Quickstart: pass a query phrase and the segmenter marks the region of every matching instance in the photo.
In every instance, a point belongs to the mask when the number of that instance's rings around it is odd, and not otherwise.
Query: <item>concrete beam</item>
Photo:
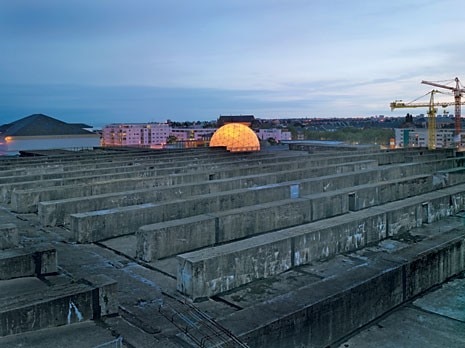
[[[183,232],[183,223],[192,221],[182,219],[168,222],[164,222],[143,226],[136,233],[137,241],[137,257],[148,262],[165,257],[175,255],[181,252],[188,252],[197,248],[210,246],[263,233],[316,221],[359,210],[411,197],[415,191],[417,195],[437,190],[431,175],[422,175],[389,181],[351,187],[334,191],[326,192],[305,196],[301,198],[277,201],[205,215],[198,215],[204,219],[197,220],[195,225],[197,230],[217,236],[203,245],[195,238],[195,234],[187,238]],[[416,216],[421,216],[413,212],[413,220],[410,216],[412,212],[403,211],[399,214],[395,209],[389,213],[393,235],[417,226],[423,222],[416,222]],[[215,218],[216,224],[212,225],[211,218]],[[465,183],[465,174],[461,181]],[[167,238],[167,243],[163,242],[163,238]]]
[[[74,166],[78,160],[82,165],[93,164],[98,165],[104,163],[116,162],[121,159],[132,159],[143,160],[152,158],[161,161],[169,161],[180,157],[187,157],[209,156],[222,153],[226,155],[228,154],[225,149],[202,148],[191,149],[170,150],[167,151],[146,149],[114,151],[103,150],[99,149],[98,151],[83,153],[71,152],[68,154],[32,157],[8,158],[2,159],[3,168],[8,169],[23,167],[40,167],[47,163],[45,166],[52,165]],[[255,153],[251,155],[248,153],[248,158],[264,156],[262,153]],[[239,153],[235,158],[241,157]]]
[[[211,164],[205,167],[207,171],[202,171],[202,167],[190,167],[175,170],[169,169],[156,169],[145,171],[135,171],[131,173],[114,173],[95,176],[88,176],[60,179],[53,179],[38,181],[0,184],[0,198],[5,203],[11,203],[13,210],[20,213],[36,212],[38,202],[59,199],[64,197],[71,198],[79,194],[79,190],[73,189],[68,185],[81,185],[85,183],[87,192],[90,190],[89,185],[97,185],[91,191],[98,194],[98,184],[104,185],[111,185],[111,181],[122,179],[129,180],[139,178],[157,178],[158,186],[162,186],[172,184],[173,176],[182,172],[185,176],[176,176],[177,183],[188,183],[199,177],[196,181],[213,180],[247,175],[260,174],[269,170],[273,171],[294,170],[308,168],[312,168],[312,172],[321,171],[314,161],[303,161],[287,163],[288,158],[276,163],[271,163],[266,166],[262,163],[254,166],[233,166],[220,171],[218,168],[212,169]],[[342,172],[352,171],[356,168],[365,169],[378,165],[375,161],[360,161],[362,162],[332,165],[324,168],[336,168]],[[335,169],[327,169],[331,172]],[[82,195],[87,197],[88,193]]]
[[[278,231],[223,245],[178,255],[178,266],[177,289],[193,299],[208,297],[230,290],[254,280],[265,278],[276,272],[280,272],[288,268],[306,264],[313,261],[328,258],[343,252],[353,251],[379,241],[394,233],[390,230],[392,214],[400,209],[409,214],[415,213],[415,222],[419,224],[437,221],[454,213],[454,209],[464,209],[465,206],[456,206],[451,204],[453,195],[465,196],[465,184],[407,199],[401,202],[390,203],[383,206],[304,225]],[[411,224],[411,220],[407,219],[406,223]],[[395,231],[399,231],[398,224]]]
[[[294,187],[296,183],[283,183],[244,190],[229,191],[212,195],[199,196],[177,202],[176,201],[158,204],[150,203],[90,212],[73,214],[70,215],[71,227],[77,241],[82,242],[90,242],[105,239],[122,235],[135,233],[140,226],[175,219],[179,219],[206,213],[275,201],[290,198]],[[299,195],[312,194],[315,189],[311,181],[303,180],[298,183]],[[396,173],[401,172],[403,177],[409,171],[417,172],[418,165],[403,165],[402,168],[392,167]],[[252,191],[261,191],[255,195]],[[367,179],[368,175],[363,176]]]
[[[208,194],[185,199],[159,203],[149,203],[118,208],[73,214],[70,215],[70,228],[78,242],[83,243],[101,240],[123,235],[135,233],[140,226],[159,222],[184,218],[202,214],[258,204],[275,200],[282,200],[290,197],[290,185],[271,185],[258,188],[229,191],[222,193]]]
[[[192,250],[207,246],[216,244],[216,217],[205,215],[199,215],[193,217],[143,226],[138,229],[137,234],[137,257],[147,262],[190,250]]]
[[[85,163],[75,163],[71,166],[49,166],[50,170],[44,171],[43,169],[33,173],[12,175],[4,175],[4,171],[0,171],[0,184],[36,181],[54,179],[63,179],[94,175],[107,174],[110,172],[113,174],[118,173],[142,171],[148,169],[159,171],[159,175],[163,175],[172,174],[178,172],[185,172],[193,167],[197,170],[200,168],[212,167],[211,163],[228,165],[232,166],[235,162],[248,165],[256,163],[257,159],[244,160],[243,158],[231,158],[222,154],[210,154],[212,155],[196,156],[179,156],[175,162],[175,158],[171,157],[169,161],[161,161],[156,158],[144,158],[140,159],[130,158],[122,162],[118,157],[107,163],[93,163],[89,165]],[[275,163],[278,161],[277,157],[260,158],[259,156],[258,160],[264,160],[268,163]],[[289,156],[278,160],[284,162],[289,161],[294,157]]]
[[[39,292],[31,288],[28,293],[23,293],[19,296],[8,296],[0,298],[0,336],[5,336],[52,327],[70,324],[92,319],[98,319],[103,316],[117,313],[118,308],[116,297],[116,282],[102,275],[98,277],[65,284],[55,285],[44,288]]]
[[[359,176],[368,182],[374,182],[380,177],[378,172],[371,173],[370,165],[375,165],[375,162],[358,162],[352,164],[354,171],[341,174],[335,174],[326,178],[325,185],[316,182],[323,179],[311,178],[330,173],[335,173],[348,166],[332,165],[322,168],[287,170],[265,174],[256,174],[209,181],[204,179],[211,174],[206,173],[203,179],[200,174],[185,175],[187,183],[175,185],[174,177],[184,182],[184,176],[169,176],[170,183],[147,180],[133,180],[126,182],[112,182],[97,184],[94,190],[93,186],[80,187],[68,186],[55,187],[47,190],[20,191],[15,193],[16,200],[23,202],[24,208],[16,208],[16,210],[34,210],[33,205],[38,201],[38,215],[43,226],[53,226],[57,224],[68,224],[68,214],[79,213],[119,207],[130,205],[164,201],[217,192],[221,192],[298,180],[302,188],[303,194],[333,187],[338,187],[335,183],[344,180],[340,187],[353,183],[352,174],[355,178]],[[81,190],[96,192],[98,187],[99,192],[109,191],[114,193],[99,195],[84,195]],[[124,191],[126,184],[145,188],[141,190]],[[55,200],[51,197],[79,195],[79,197],[69,199]],[[153,189],[153,185],[157,185],[157,189]],[[285,165],[282,169],[288,168]],[[163,177],[158,180],[165,180]],[[121,192],[112,192],[117,190]],[[343,175],[345,179],[341,179]]]
[[[0,250],[14,248],[19,246],[19,243],[20,239],[18,230],[15,224],[9,223],[7,224],[1,224],[0,227]]]
[[[251,347],[277,346],[291,343],[295,346],[325,347],[333,344],[344,337],[426,290],[441,284],[444,280],[454,276],[465,270],[463,259],[465,248],[465,237],[461,231],[454,230],[431,239],[425,240],[393,253],[367,253],[363,264],[354,266],[349,263],[341,264],[346,269],[341,269],[332,276],[297,289],[288,294],[234,312],[219,320],[222,326],[227,327]],[[325,268],[332,266],[325,264]]]
[[[57,272],[57,259],[56,250],[49,246],[46,245],[34,247],[9,249],[0,252],[0,280],[11,279],[21,277],[37,276],[38,277],[49,274],[53,274]]]
[[[170,220],[183,218],[213,212],[286,199],[292,197],[292,190],[295,184],[291,183],[282,183],[244,189],[198,196],[182,200],[176,200],[163,203],[150,203],[75,214],[70,215],[71,228],[78,242],[91,242],[110,238],[122,235],[135,233],[140,226]],[[339,166],[321,168],[321,170],[339,170]],[[349,168],[358,164],[343,164],[341,168]]]
[[[239,208],[220,212],[200,215],[193,217],[152,224],[140,227],[136,233],[137,241],[137,257],[148,262],[169,256],[246,237],[311,221],[311,206],[309,200],[297,198],[261,204],[256,206]]]

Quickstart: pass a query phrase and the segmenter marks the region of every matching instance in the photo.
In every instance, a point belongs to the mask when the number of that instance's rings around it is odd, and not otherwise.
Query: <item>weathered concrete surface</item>
[[[160,150],[155,151],[148,149],[132,149],[128,148],[120,149],[97,148],[92,151],[81,152],[69,151],[66,154],[60,155],[50,152],[50,155],[43,155],[35,157],[2,157],[1,161],[2,165],[0,172],[17,168],[24,169],[32,174],[40,172],[44,168],[46,173],[48,168],[54,166],[60,166],[74,168],[79,164],[84,166],[88,165],[97,167],[121,161],[134,160],[145,161],[150,159],[162,162],[176,162],[176,157],[190,158],[195,159],[210,156],[217,154],[228,154],[225,149],[211,149],[207,148],[203,149],[171,149],[166,151]],[[233,156],[234,158],[245,157],[252,158],[259,158],[263,156],[262,152],[244,155]],[[265,155],[270,158],[270,153]]]
[[[40,292],[30,287],[28,292],[24,292],[19,296],[14,294],[0,298],[0,336],[12,335],[24,332],[74,323],[92,319],[97,319],[104,315],[117,313],[117,302],[113,299],[109,301],[114,295],[116,283],[102,276],[99,281],[105,280],[103,285],[97,285],[87,281],[56,285],[42,288]],[[10,286],[15,286],[15,282],[10,282]]]
[[[210,212],[215,212],[277,200],[289,198],[290,194],[289,185],[270,185],[264,187],[238,190],[198,196],[181,200],[175,200],[159,204],[151,203],[111,209],[70,215],[71,229],[75,235],[76,242],[89,242],[103,240],[108,238],[137,232],[138,228],[144,225],[165,221],[184,218]]]
[[[137,256],[144,261],[150,261],[183,252],[186,250],[193,250],[210,245],[214,245],[216,242],[215,234],[216,230],[215,223],[215,217],[211,217],[206,214],[157,224],[141,226],[137,232],[138,237],[137,244]]]
[[[135,178],[154,178],[156,182],[151,182],[148,187],[165,186],[179,184],[193,183],[215,179],[227,178],[255,174],[262,174],[264,170],[286,171],[301,169],[307,169],[292,173],[287,173],[289,180],[295,180],[313,176],[335,173],[352,172],[350,171],[372,168],[377,166],[376,161],[365,161],[332,165],[324,167],[315,166],[315,162],[302,160],[286,163],[285,159],[282,162],[248,167],[237,166],[219,171],[207,165],[208,171],[202,170],[202,168],[190,166],[167,170],[153,168],[147,171],[136,170],[132,173],[114,173],[95,176],[85,175],[73,178],[43,180],[33,185],[33,181],[27,181],[11,184],[0,184],[0,195],[7,204],[11,201],[12,210],[19,213],[36,212],[38,202],[60,199],[64,197],[68,198],[84,196],[95,194],[112,192],[116,189],[123,190],[135,189],[148,186],[141,185],[140,181],[131,180],[131,176]],[[277,179],[277,174],[271,174],[270,177],[274,177],[273,182],[283,181],[285,179]],[[113,182],[119,179],[127,179],[127,181]],[[184,175],[173,176],[180,173],[184,173]],[[78,186],[84,182],[88,185]],[[290,157],[288,161],[294,158]]]
[[[391,212],[400,209],[407,215],[414,214],[416,227],[420,227],[423,222],[431,223],[453,214],[455,208],[464,210],[465,206],[457,207],[451,205],[451,195],[464,195],[465,185],[460,185],[404,200],[400,203],[394,202],[381,207],[337,217],[278,231],[223,245],[179,255],[178,286],[178,290],[194,299],[212,296],[224,291],[228,291],[249,282],[277,274],[272,272],[283,272],[292,267],[307,264],[313,261],[335,256],[339,253],[353,251],[380,241],[402,229],[397,221],[395,232],[390,230]],[[408,227],[412,226],[409,219],[404,220]],[[277,263],[283,267],[276,267]]]
[[[413,348],[422,347],[441,348],[445,347],[460,348],[465,347],[465,280],[462,278],[453,280],[442,285],[440,289],[427,294],[414,301],[412,305],[404,307],[372,325],[339,345],[339,348],[370,348],[375,346],[380,348],[397,347]]]
[[[113,173],[134,172],[150,169],[154,170],[160,175],[165,175],[184,172],[193,170],[200,171],[203,169],[218,169],[218,167],[227,168],[235,163],[239,163],[243,166],[247,166],[256,165],[257,161],[269,163],[280,163],[292,160],[293,156],[282,157],[278,158],[277,157],[261,155],[232,157],[225,153],[206,153],[203,155],[188,155],[176,158],[172,156],[164,158],[160,158],[156,156],[133,157],[123,160],[120,158],[114,158],[108,162],[96,162],[96,159],[90,163],[79,161],[79,163],[74,163],[65,165],[51,166],[49,171],[41,169],[36,172],[31,169],[23,174],[24,169],[11,170],[7,171],[0,171],[0,184],[20,182],[41,181],[53,179],[69,179],[84,176]],[[13,173],[17,175],[9,175]]]
[[[311,222],[311,205],[308,199],[297,198],[261,204],[256,206],[227,210],[222,212],[198,215],[192,218],[181,219],[142,226],[136,233],[137,241],[137,257],[147,262],[204,247],[211,246],[258,234],[304,223]],[[269,219],[270,214],[275,218]]]
[[[275,241],[273,236],[267,237],[268,244],[262,245],[262,241],[250,240],[236,242],[231,250],[228,243],[223,247],[204,249],[194,253],[184,254],[178,257],[177,290],[193,299],[206,298],[232,289],[255,280],[268,277],[285,272],[292,267],[292,239],[279,240]],[[240,258],[235,257],[240,254]]]
[[[213,159],[217,165],[223,164],[225,168],[235,162],[239,162],[244,165],[249,165],[257,161],[266,159],[267,163],[277,162],[278,158],[257,154],[253,156],[238,156],[233,158],[226,153],[210,153],[186,155],[178,158],[171,156],[162,157],[154,155],[152,151],[152,154],[148,153],[141,154],[138,156],[131,155],[130,157],[111,157],[106,161],[100,157],[90,161],[75,161],[67,164],[51,165],[44,167],[21,168],[6,170],[0,170],[0,183],[12,183],[22,181],[35,181],[51,179],[62,179],[80,176],[85,176],[91,173],[97,174],[111,171],[115,173],[128,171],[139,170],[146,168],[168,169],[168,173],[177,171],[186,167],[195,167],[200,168],[205,166],[205,164],[210,164]]]
[[[90,274],[104,273],[109,275],[121,284],[117,291],[120,304],[120,316],[103,319],[104,324],[99,328],[107,327],[116,334],[121,334],[129,346],[138,347],[175,346],[196,346],[191,338],[179,330],[159,312],[159,306],[162,302],[164,307],[178,310],[179,324],[188,328],[188,333],[204,341],[209,337],[217,337],[215,333],[222,332],[218,327],[212,331],[207,331],[199,317],[189,316],[189,308],[173,306],[173,299],[180,295],[176,291],[176,281],[172,275],[176,273],[175,259],[164,259],[148,265],[142,262],[138,264],[134,261],[135,250],[134,246],[128,245],[130,237],[120,241],[115,239],[95,244],[79,244],[67,243],[72,236],[68,230],[58,227],[38,227],[36,215],[17,215],[22,237],[21,243],[33,243],[39,240],[56,240],[55,246],[62,257],[59,265],[62,272],[77,279]],[[298,342],[306,342],[294,335],[290,337],[283,337],[289,332],[295,333],[293,325],[300,325],[305,314],[298,318],[287,317],[286,307],[292,310],[294,303],[302,302],[296,297],[293,301],[294,291],[306,286],[347,274],[347,268],[332,269],[329,264],[332,260],[324,260],[319,268],[315,266],[316,261],[310,264],[293,268],[277,276],[282,281],[276,281],[271,289],[271,281],[274,277],[249,283],[236,290],[220,295],[220,299],[215,298],[194,304],[198,309],[207,314],[217,322],[223,323],[222,319],[262,303],[275,304],[274,297],[291,299],[292,303],[279,307],[263,306],[268,310],[251,312],[245,318],[253,316],[261,334],[265,333],[265,339],[269,332],[284,336],[276,341],[281,347],[298,346]],[[421,203],[427,203],[415,212],[412,219],[406,220],[421,224],[434,225],[433,219],[441,219],[441,234],[444,226],[450,218],[445,217],[463,205],[463,197],[452,192],[447,203],[441,202],[436,205],[426,200]],[[368,260],[368,256],[360,251],[355,256],[343,257],[342,264],[356,266],[350,274],[357,273]],[[395,177],[406,178],[406,165],[391,171],[392,176],[380,177],[376,180],[384,180]],[[303,323],[299,332],[305,338],[314,334]],[[409,242],[399,240],[385,243],[384,245],[405,247]],[[341,309],[328,319],[346,318],[344,314],[347,310]],[[377,311],[388,306],[381,301],[373,306]],[[398,292],[385,298],[387,302],[394,303]],[[369,318],[369,313],[360,315],[361,319],[355,318],[354,323]],[[237,317],[237,321],[232,320],[229,329],[234,329],[234,323],[242,322],[242,318]],[[352,185],[365,184],[364,179],[361,175],[359,180]],[[399,238],[409,231],[401,231],[393,237]],[[367,234],[366,240],[374,240],[377,236]],[[353,299],[363,297],[354,290]],[[339,280],[338,285],[343,285],[352,281]],[[382,259],[388,264],[396,264],[399,260],[389,261]],[[378,283],[376,290],[384,288],[384,283]],[[387,217],[387,227],[395,222]],[[336,297],[340,303],[349,303],[340,297]],[[431,167],[419,169],[418,175],[423,169],[432,172]],[[339,296],[352,293],[344,290]],[[285,318],[277,324],[275,318]],[[360,307],[367,312],[368,305]],[[251,347],[254,342],[253,338],[248,342]],[[107,247],[118,251],[113,254]],[[437,182],[444,182],[443,178],[437,178]],[[313,291],[309,297],[317,298]],[[255,287],[254,293],[246,291]],[[47,341],[47,348],[54,345]],[[368,277],[374,274],[364,271]],[[329,327],[335,327],[337,323],[333,322]],[[243,290],[239,297],[237,291]],[[436,215],[438,208],[442,212]],[[339,333],[338,328],[332,333]],[[267,219],[260,216],[261,221]],[[366,289],[369,299],[370,292]],[[328,290],[322,287],[322,291]]]
[[[460,277],[449,282],[441,286],[441,288],[433,292],[423,296],[414,301],[413,305],[430,312],[465,323],[465,277]]]
[[[135,233],[140,226],[173,219],[178,219],[200,214],[270,202],[289,198],[292,193],[291,189],[296,183],[288,182],[270,185],[201,196],[159,204],[149,203],[118,208],[80,213],[70,215],[71,229],[79,242],[90,242],[126,234]],[[320,188],[312,186],[312,181],[309,179],[298,182],[300,195],[320,192]],[[409,168],[416,170],[416,165]],[[410,167],[404,165],[403,170]],[[325,190],[325,186],[321,188]]]
[[[7,224],[1,224],[0,227],[0,250],[12,248],[17,247],[19,244],[19,233],[17,228],[15,224],[9,223]]]
[[[118,341],[118,338],[113,336],[111,332],[106,328],[102,327],[98,322],[92,321],[85,321],[71,325],[66,325],[55,328],[51,328],[19,334],[0,337],[0,346],[3,348],[23,348],[27,347],[54,348],[72,348],[95,347],[105,344],[109,344],[109,347],[117,347],[115,340]]]
[[[199,195],[267,185],[299,180],[303,193],[311,192],[311,186],[320,187],[312,177],[337,172],[349,165],[331,165],[330,167],[290,170],[285,165],[277,172],[234,177],[216,180],[208,180],[210,173],[200,173],[183,176],[171,176],[154,180],[136,179],[127,182],[115,181],[82,187],[70,186],[55,187],[47,190],[31,190],[15,192],[12,196],[20,202],[22,207],[12,202],[15,211],[35,210],[38,201],[38,213],[43,226],[53,226],[57,224],[68,224],[68,214],[114,208],[130,205],[164,201]],[[354,170],[353,175],[366,175],[366,171],[373,162],[363,162],[352,164]],[[336,174],[348,177],[347,168],[343,174]],[[67,199],[51,200],[58,197],[68,197]],[[143,187],[141,190],[125,191],[126,190]],[[349,184],[350,180],[338,179]],[[105,194],[106,190],[112,192]],[[77,198],[68,198],[74,196]]]
[[[209,175],[218,176],[220,165],[214,165],[207,163],[202,166],[197,166],[188,162],[184,164],[173,164],[168,168],[163,168],[162,162],[160,165],[154,164],[140,164],[131,166],[115,167],[100,169],[96,169],[100,174],[91,174],[92,170],[74,172],[68,171],[58,174],[59,178],[44,178],[39,181],[37,177],[29,178],[31,177],[6,178],[6,182],[0,182],[0,198],[2,202],[9,203],[11,199],[11,195],[13,191],[33,189],[39,187],[49,188],[55,186],[87,184],[134,177],[139,178],[154,177],[173,174],[198,172],[202,169],[212,171]],[[241,170],[246,171],[252,171],[263,170],[259,165],[257,168],[257,161],[261,157],[247,161],[241,161],[241,157],[229,161],[240,163],[242,166],[234,166],[230,163],[224,167],[232,166],[233,171]],[[283,163],[293,161],[293,156],[286,156],[278,159],[274,157],[259,161],[269,163],[270,166],[274,165],[279,166]],[[305,161],[297,163],[291,163],[293,167],[305,166]],[[124,173],[117,173],[120,169]],[[210,162],[213,159],[209,158]]]
[[[465,323],[455,321],[429,313],[417,308],[408,308],[408,307],[394,313],[378,323],[349,340],[340,345],[339,348],[369,348],[373,347],[384,348],[398,347],[409,348],[425,347],[432,348],[463,348],[465,345]]]
[[[337,270],[333,273],[325,274],[328,264],[320,269],[313,267],[312,273],[319,274],[323,279],[298,289],[291,294],[275,297],[260,304],[245,308],[224,318],[221,322],[246,341],[252,347],[273,347],[292,346],[325,347],[373,320],[389,310],[412,298],[426,289],[425,284],[430,288],[463,271],[464,263],[459,264],[455,267],[449,267],[462,257],[465,250],[465,232],[461,229],[453,230],[390,253],[368,252],[359,255],[365,261],[361,264],[339,264],[345,271]],[[426,276],[427,280],[423,283],[417,280]],[[422,262],[427,268],[418,268]],[[273,316],[282,318],[274,321]],[[260,319],[256,320],[258,312]],[[431,248],[434,243],[437,247]]]
[[[255,235],[261,233],[286,228],[332,217],[346,213],[350,210],[354,211],[406,198],[431,191],[448,185],[447,180],[440,183],[433,184],[433,177],[429,175],[419,175],[390,181],[351,187],[347,189],[327,192],[306,196],[300,199],[284,200],[210,214],[208,215],[216,218],[216,225],[212,228],[210,219],[206,218],[196,223],[197,229],[202,230],[201,223],[206,224],[202,231],[217,236],[213,243],[211,237],[204,246],[195,238],[195,233],[188,239],[191,243],[187,242],[183,231],[178,237],[176,228],[170,229],[171,243],[160,243],[159,229],[164,229],[164,224],[160,223],[142,227],[136,234],[138,238],[138,257],[149,262],[156,259],[204,247]],[[390,219],[396,227],[389,231],[390,235],[397,234],[399,230],[412,228],[418,225],[415,219],[415,212],[404,212],[400,214],[414,214],[413,225],[393,215],[397,210],[392,211]],[[176,226],[182,226],[182,221],[177,221]],[[163,234],[166,239],[166,230],[163,230]],[[275,218],[269,219],[270,215]],[[465,180],[465,175],[461,181]],[[176,239],[180,243],[175,243]]]
[[[301,195],[335,190],[365,183],[375,183],[380,180],[400,176],[398,167],[385,167],[377,169],[368,169],[351,173],[345,171],[341,174],[327,175],[316,178],[303,179],[301,170],[283,172],[280,176],[275,173],[231,179],[217,180],[197,183],[207,178],[197,174],[186,176],[192,184],[178,185],[186,180],[173,181],[174,177],[181,179],[178,175],[169,177],[169,183],[162,179],[132,179],[128,181],[114,181],[84,186],[65,186],[16,192],[15,197],[21,202],[22,208],[16,207],[16,211],[22,211],[35,210],[37,202],[42,225],[47,226],[70,223],[67,218],[69,214],[106,209],[130,205],[154,202],[205,193],[222,191],[299,179],[299,189]],[[444,180],[437,184],[429,185],[430,178],[423,182],[419,182],[421,176],[413,177],[411,182],[404,182],[408,178],[398,181],[389,180],[384,185],[391,183],[391,187],[394,191],[384,188],[380,190],[379,201],[385,202],[428,191],[443,185],[448,185],[448,181]],[[375,198],[364,198],[361,191],[354,199],[352,210],[366,207],[368,201],[372,205],[378,203]],[[418,172],[418,167],[414,164],[402,167],[401,179]],[[305,172],[306,177],[325,173],[320,171],[316,173]],[[144,186],[143,190],[130,191],[122,192],[127,189],[132,189]],[[64,196],[72,198],[49,201],[55,198]],[[160,188],[160,186],[175,185],[180,187],[168,187]],[[459,180],[465,180],[462,172]],[[408,184],[416,186],[410,189]],[[456,179],[454,183],[463,182]],[[114,194],[114,190],[122,191]]]
[[[32,276],[41,276],[58,272],[57,271],[57,259],[56,250],[51,246],[46,245],[42,246],[38,246],[25,248],[17,248],[0,251],[0,280]]]

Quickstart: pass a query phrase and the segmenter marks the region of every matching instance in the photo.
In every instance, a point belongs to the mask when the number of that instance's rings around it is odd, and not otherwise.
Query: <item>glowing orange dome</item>
[[[246,126],[242,124],[238,123],[231,123],[223,126],[218,129],[213,135],[210,141],[210,147],[225,146],[228,151],[235,152],[243,152],[260,151],[260,144],[257,136],[253,130]]]

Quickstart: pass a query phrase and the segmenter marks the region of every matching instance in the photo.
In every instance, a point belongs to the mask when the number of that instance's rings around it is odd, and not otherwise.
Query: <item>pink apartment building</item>
[[[168,123],[139,123],[135,124],[114,124],[106,125],[102,130],[101,146],[131,146],[154,147],[162,147],[166,145],[170,137],[177,141],[202,140],[209,139],[216,129],[200,128],[172,128]]]

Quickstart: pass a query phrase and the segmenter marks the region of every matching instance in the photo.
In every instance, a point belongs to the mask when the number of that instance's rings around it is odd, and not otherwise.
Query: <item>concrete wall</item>
[[[465,239],[463,235],[455,232],[436,238],[433,244],[431,240],[423,241],[412,247],[374,258],[368,257],[363,264],[338,273],[331,277],[300,288],[285,296],[280,296],[268,301],[235,312],[224,317],[219,323],[229,328],[252,348],[257,347],[277,348],[285,346],[328,347],[347,335],[426,290],[465,270],[464,256],[465,252]],[[254,319],[258,312],[261,318],[260,322]],[[431,245],[441,245],[432,249]]]
[[[155,224],[148,225],[140,227],[137,233],[137,254],[139,258],[145,261],[150,261],[183,252],[187,249],[190,250],[198,249],[207,245],[214,245],[216,241],[215,234],[216,229],[215,225],[216,219],[207,215],[200,215],[193,217]]]
[[[283,183],[252,188],[247,190],[239,190],[213,195],[198,196],[192,199],[186,199],[181,202],[170,202],[163,204],[148,203],[137,206],[124,207],[92,212],[74,214],[70,214],[71,227],[78,241],[82,242],[99,240],[125,234],[135,233],[138,227],[167,220],[183,218],[195,215],[257,204],[289,198],[291,186],[295,184]],[[320,187],[312,185],[318,178],[299,181],[300,195],[310,194],[316,191],[325,190],[325,186]],[[404,165],[401,169],[403,176],[410,171],[417,173],[417,165]],[[445,161],[439,161],[429,165],[435,168],[453,164],[453,162]],[[360,173],[360,180],[371,177],[363,173]],[[398,168],[394,167],[395,172],[398,173]],[[342,167],[347,169],[347,164]]]
[[[133,184],[139,186],[148,185],[142,190],[123,191],[126,187],[125,182],[112,182],[96,184],[100,187],[99,191],[104,191],[103,185],[107,185],[109,190],[119,190],[120,192],[84,197],[84,191],[93,191],[92,187],[75,187],[71,186],[61,187],[56,187],[52,189],[16,192],[15,194],[25,207],[16,209],[24,210],[28,209],[33,210],[34,202],[38,201],[38,213],[42,226],[53,226],[57,224],[68,224],[68,214],[107,209],[129,205],[157,202],[216,192],[220,192],[286,182],[292,180],[299,180],[300,186],[304,188],[304,193],[310,191],[322,191],[324,185],[320,183],[318,178],[306,179],[315,175],[322,175],[326,173],[339,171],[340,166],[336,165],[310,171],[303,169],[240,177],[220,180],[204,181],[205,178],[199,177],[195,174],[187,176],[189,180],[198,182],[170,186],[153,188],[149,185],[160,186],[157,181],[143,180],[132,180]],[[362,176],[376,179],[380,174],[370,175],[372,169],[366,169],[350,173],[336,174],[324,182],[341,182],[340,186],[346,187],[352,184],[353,180],[351,174],[357,177]],[[52,197],[59,197],[65,195],[69,198],[52,200]],[[73,195],[80,195],[72,199],[68,197]]]
[[[199,171],[199,167],[195,165],[200,160],[193,155],[191,162],[188,156],[184,157],[171,156],[170,160],[167,165],[163,162],[147,163],[133,163],[135,162],[124,163],[121,167],[118,161],[112,162],[115,158],[113,154],[108,160],[110,162],[102,168],[98,168],[101,164],[98,157],[92,161],[92,165],[98,167],[91,170],[92,166],[83,171],[81,167],[75,167],[78,160],[74,158],[73,166],[69,166],[69,164],[56,174],[57,178],[53,179],[53,175],[46,175],[42,173],[39,175],[13,177],[9,176],[0,178],[0,189],[2,201],[8,203],[10,198],[11,191],[39,187],[48,187],[60,185],[78,184],[84,182],[88,183],[130,177],[128,172],[125,176],[123,172],[118,175],[118,171],[134,172],[137,173],[141,171],[145,168],[147,170],[141,174],[133,174],[134,177],[142,177],[172,174],[186,172]],[[240,163],[243,166],[257,165],[257,161],[264,161],[267,163],[283,163],[294,160],[291,156],[278,159],[274,156],[262,158],[264,154],[253,156],[246,160],[240,156],[232,158],[222,155],[223,159],[215,158],[214,151],[212,155],[205,154],[205,166],[199,166],[202,168],[215,171],[221,168],[230,166],[234,168],[234,162]],[[219,164],[229,159],[228,165],[214,165],[212,166],[211,161],[216,159]],[[84,181],[79,181],[80,176],[87,177]],[[100,180],[95,180],[95,176],[101,176]],[[74,171],[67,170],[74,167]],[[148,169],[151,174],[147,174]],[[94,171],[94,175],[90,174]]]
[[[18,230],[15,224],[9,223],[7,224],[1,224],[0,227],[0,250],[12,248],[18,247],[20,239],[19,235]]]
[[[37,211],[38,202],[83,196],[102,193],[114,192],[115,189],[126,190],[139,188],[144,184],[139,180],[135,180],[124,175],[123,179],[127,177],[127,181],[112,182],[122,176],[117,174],[109,174],[98,177],[69,178],[59,182],[54,179],[41,181],[40,184],[32,185],[32,181],[15,184],[0,184],[0,193],[6,203],[11,198],[12,209],[17,212],[24,213]],[[216,179],[230,178],[245,175],[252,175],[263,174],[264,166],[255,166],[250,168],[236,167],[213,174],[211,169],[207,172],[198,169],[182,170],[186,174],[181,176],[177,175],[162,175],[159,169],[147,172],[136,172],[132,175],[136,178],[150,177],[155,179],[157,183],[147,183],[144,187],[162,186],[191,183]],[[313,162],[302,161],[297,163],[288,164],[284,163],[272,164],[274,171],[287,171],[288,180],[300,179],[306,177],[358,170],[376,167],[377,163],[373,161],[365,161],[353,163],[333,165],[325,167],[313,167]],[[278,172],[266,176],[268,183],[286,179],[283,173],[280,178]],[[75,186],[86,181],[88,185]],[[39,188],[43,184],[45,188]]]
[[[239,208],[216,213],[201,215],[189,218],[141,226],[136,233],[137,241],[137,257],[145,261],[150,261],[174,255],[203,247],[210,246],[246,237],[311,221],[311,208],[309,199],[291,199],[275,202],[265,203],[258,206]]]
[[[24,248],[18,248],[3,250],[0,254],[0,280],[12,279],[14,278],[34,276],[41,276],[56,273],[57,271],[57,262],[56,249],[46,245],[44,246],[40,246]]]
[[[254,189],[249,189],[230,191],[223,193],[205,195],[183,200],[176,200],[158,204],[151,203],[91,212],[70,214],[71,229],[75,235],[76,240],[80,242],[90,242],[104,239],[120,235],[135,233],[140,226],[165,221],[184,218],[211,212],[215,212],[277,200],[289,198],[290,191],[288,186],[273,186]]]
[[[324,219],[367,208],[411,197],[415,191],[408,188],[414,187],[418,195],[438,189],[433,183],[432,176],[424,175],[405,178],[400,180],[351,187],[344,190],[332,191],[306,196],[302,198],[277,201],[205,215],[200,219],[195,221],[195,228],[199,233],[199,237],[207,233],[210,237],[207,244],[202,245],[194,233],[187,239],[182,229],[183,219],[175,221],[157,223],[141,227],[136,234],[137,240],[137,257],[145,261],[150,261],[207,246],[221,243],[310,222]],[[422,221],[417,221],[417,217],[422,214],[401,209],[394,206],[383,223],[385,225],[390,222],[391,233],[396,234],[421,225]],[[449,211],[438,208],[433,211],[444,211],[450,216]],[[161,238],[167,238],[171,243],[163,243]],[[434,213],[429,213],[430,221],[424,222],[432,222]],[[465,174],[461,181],[465,182]],[[165,235],[170,232],[169,238]],[[381,238],[376,236],[375,241]],[[212,222],[213,217],[217,223]],[[446,185],[447,181],[440,184]],[[444,217],[440,214],[438,218]]]
[[[46,287],[39,292],[35,288],[18,296],[5,296],[0,299],[0,336],[5,336],[57,326],[70,324],[91,319],[98,319],[103,316],[118,313],[118,304],[116,300],[116,282],[102,275],[85,280],[66,284],[62,284]]]
[[[184,254],[178,256],[179,263],[177,285],[178,290],[194,299],[212,296],[221,292],[229,290],[252,281],[270,276],[272,270],[282,271],[288,268],[331,257],[339,253],[357,250],[369,244],[374,243],[402,230],[402,221],[412,227],[412,220],[416,223],[436,221],[442,217],[451,215],[457,209],[464,209],[465,206],[455,206],[450,203],[458,200],[453,195],[464,196],[465,184],[451,188],[415,197],[376,208],[279,231],[215,247]],[[394,224],[390,221],[396,216],[390,213],[395,207],[408,217]],[[414,211],[415,219],[411,219]],[[395,229],[390,231],[392,225]],[[287,251],[291,251],[290,257]],[[257,268],[258,263],[261,267]]]

